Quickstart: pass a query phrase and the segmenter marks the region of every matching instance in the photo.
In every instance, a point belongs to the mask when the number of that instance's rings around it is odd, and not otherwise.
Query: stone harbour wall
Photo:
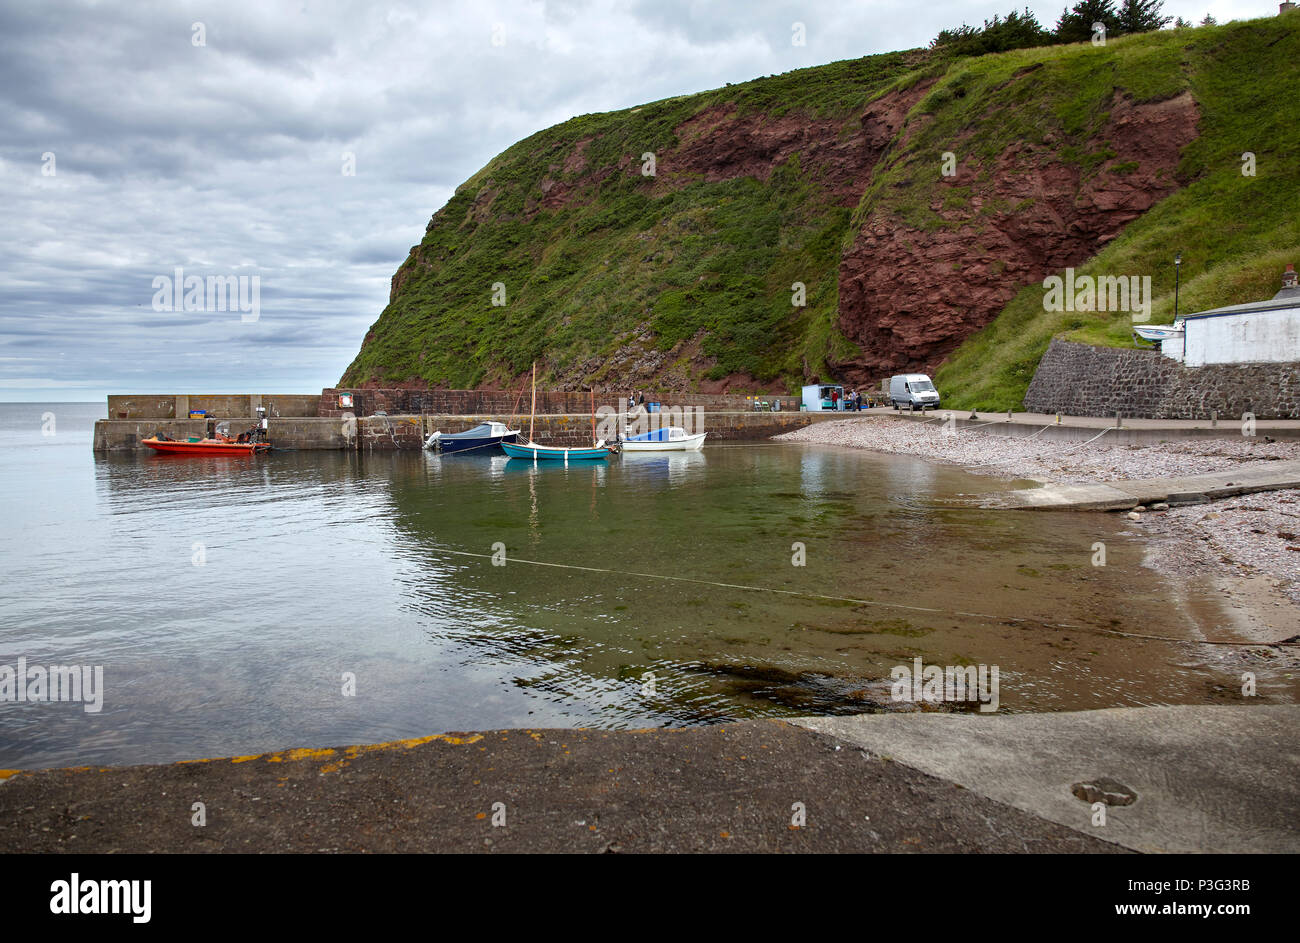
[[[525,390],[521,396],[519,391],[366,389],[327,388],[320,395],[318,416],[340,416],[350,413],[356,416],[369,416],[378,411],[393,415],[505,415],[520,414],[526,419],[530,409],[530,392]],[[715,411],[734,411],[752,409],[754,398],[770,404],[777,396],[760,394],[756,396],[724,394],[663,393],[644,390],[645,402],[659,402],[667,406],[696,406]],[[592,395],[588,392],[538,390],[536,400],[536,414],[591,414]],[[628,391],[596,392],[595,408],[625,406]],[[783,409],[797,411],[799,407],[799,396],[779,396]],[[352,408],[338,406],[340,393],[353,396]]]
[[[146,450],[146,446],[141,445],[141,440],[161,432],[175,439],[186,439],[193,436],[202,437],[208,434],[208,422],[204,420],[167,420],[149,419],[145,420],[98,420],[95,424],[93,438],[93,451],[100,452]]]
[[[123,421],[170,419],[186,420],[190,410],[205,410],[208,418],[227,419],[253,416],[258,405],[265,407],[269,417],[304,417],[317,415],[321,397],[316,394],[129,394],[107,396],[107,419]]]
[[[273,447],[300,451],[333,450],[385,451],[421,449],[425,437],[436,429],[448,434],[463,431],[490,419],[510,424],[512,417],[507,413],[475,415],[402,415],[349,417],[271,417],[268,422],[268,437]],[[765,439],[816,422],[845,418],[844,413],[752,412],[700,413],[688,419],[673,417],[674,422],[690,426],[696,421],[712,442],[729,440],[752,441]],[[160,430],[176,438],[210,435],[217,420],[97,420],[93,445],[96,451],[129,451],[145,449],[140,440]],[[534,438],[540,444],[566,446],[590,446],[593,432],[589,414],[545,414],[535,417]],[[257,422],[253,416],[230,420],[232,431],[241,431]],[[527,436],[529,417],[514,417],[518,428]]]
[[[270,418],[343,418],[349,415],[360,419],[382,411],[388,415],[528,415],[531,395],[517,391],[368,389],[327,389],[318,394],[115,394],[107,397],[107,419],[120,421],[186,419],[190,410],[204,410],[210,419],[241,419],[254,416],[259,405],[265,407]],[[770,405],[778,397],[767,395],[664,393],[644,390],[645,402],[659,402],[665,406],[698,407],[713,411],[752,411],[755,399]],[[537,414],[590,414],[593,399],[589,392],[537,391]],[[594,405],[625,409],[627,391],[597,392]],[[783,409],[793,411],[800,409],[798,396],[779,396]],[[353,396],[352,407],[339,406],[340,393]]]
[[[1191,368],[1151,350],[1106,348],[1054,339],[1039,365],[1024,399],[1026,411],[1082,416],[1114,416],[1117,412],[1126,418],[1206,419],[1213,413],[1226,420],[1252,413],[1259,419],[1300,419],[1300,363],[1212,364]]]

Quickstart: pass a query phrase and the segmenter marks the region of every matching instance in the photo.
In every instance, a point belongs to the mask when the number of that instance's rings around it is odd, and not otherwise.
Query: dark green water
[[[97,715],[74,704],[0,704],[0,767],[142,762],[382,740],[444,731],[515,726],[636,726],[696,724],[746,717],[889,709],[888,670],[919,655],[928,664],[998,664],[1002,710],[1048,710],[1196,701],[1207,684],[1200,669],[1178,666],[1170,644],[1100,636],[1096,629],[1116,625],[1185,638],[1191,630],[1108,516],[984,511],[940,505],[952,496],[1005,488],[1007,483],[909,459],[792,444],[711,445],[699,454],[626,456],[606,464],[539,468],[498,457],[284,452],[256,459],[92,455],[89,426],[102,406],[0,406],[0,481],[10,498],[1,556],[0,663],[103,665],[106,701]],[[1096,540],[1107,542],[1108,566],[1090,565]],[[58,415],[57,435],[39,434],[45,411]],[[344,672],[356,675],[356,697],[342,696]],[[805,545],[806,567],[791,565],[795,542]],[[492,565],[493,544],[505,544],[506,566]]]

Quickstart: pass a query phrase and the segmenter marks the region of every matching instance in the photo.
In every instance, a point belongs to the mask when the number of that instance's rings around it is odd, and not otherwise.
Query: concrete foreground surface
[[[483,852],[1113,852],[1124,850],[896,763],[873,758],[831,738],[782,722],[757,721],[722,727],[613,732],[582,730],[515,730],[440,736],[371,747],[295,751],[251,757],[147,767],[42,771],[11,776],[0,787],[0,852]],[[205,803],[206,826],[192,825],[195,801]],[[794,803],[804,804],[806,827],[793,827]],[[505,828],[492,825],[495,803],[504,803]]]
[[[0,772],[0,852],[725,852],[1122,852],[1126,850],[1296,851],[1300,814],[1296,737],[1299,707],[1190,707],[1129,709],[1042,715],[883,714],[643,731],[513,730],[449,734],[368,746],[302,750],[154,766]],[[1106,827],[1091,826],[1092,808],[1069,792],[1075,780],[1107,776],[1121,781],[1139,794],[1134,805],[1111,808]]]
[[[796,722],[894,760],[1046,819],[1084,830],[1142,852],[1294,853],[1300,850],[1300,705],[1248,706],[1175,706],[981,717],[976,715],[899,714],[803,719]],[[1090,825],[1090,805],[1071,794],[1073,784],[1105,778],[1119,783],[1136,793],[1136,802],[1106,808],[1107,824],[1099,829]]]

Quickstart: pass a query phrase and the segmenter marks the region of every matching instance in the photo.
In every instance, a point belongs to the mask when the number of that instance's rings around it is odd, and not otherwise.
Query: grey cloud
[[[574,115],[608,111],[808,65],[924,44],[940,28],[1023,5],[985,0],[939,0],[920,16],[913,0],[850,4],[829,0],[690,3],[685,0],[508,2],[498,5],[236,0],[221,3],[138,0],[122,4],[0,1],[0,326],[0,398],[40,398],[40,383],[75,384],[84,395],[170,387],[307,392],[335,382],[387,301],[390,277],[452,190],[513,142]],[[191,274],[257,274],[262,278],[261,321],[151,310],[152,278],[180,266]],[[1206,4],[1178,1],[1165,11],[1199,19]],[[806,23],[808,46],[790,46],[790,23]],[[1059,16],[1059,1],[1030,5],[1046,23]],[[1274,4],[1253,0],[1237,16],[1270,14]],[[58,176],[42,177],[42,154],[54,151]],[[191,23],[205,23],[207,46],[191,45]],[[1234,15],[1225,0],[1207,6],[1222,21]],[[344,151],[356,156],[356,176],[341,174]],[[491,46],[491,28],[504,24],[506,45]]]

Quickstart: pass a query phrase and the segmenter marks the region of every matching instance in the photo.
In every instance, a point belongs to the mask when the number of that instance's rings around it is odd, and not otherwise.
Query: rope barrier
[[[717,587],[839,602],[849,602],[857,605],[942,615],[953,615],[984,620],[993,623],[1032,623],[1040,621],[1022,617],[999,616],[974,611],[952,610],[870,600],[802,591],[722,582],[689,577],[621,570],[507,557],[508,562],[545,567],[620,576],[690,583]],[[1300,644],[1300,636],[1273,642],[1250,642],[1234,640],[1183,639],[1172,637],[1140,635],[1076,624],[1040,622],[1046,627],[1153,640],[1199,644],[1269,647]],[[493,554],[439,548],[429,548],[432,552],[484,559],[493,559]]]

